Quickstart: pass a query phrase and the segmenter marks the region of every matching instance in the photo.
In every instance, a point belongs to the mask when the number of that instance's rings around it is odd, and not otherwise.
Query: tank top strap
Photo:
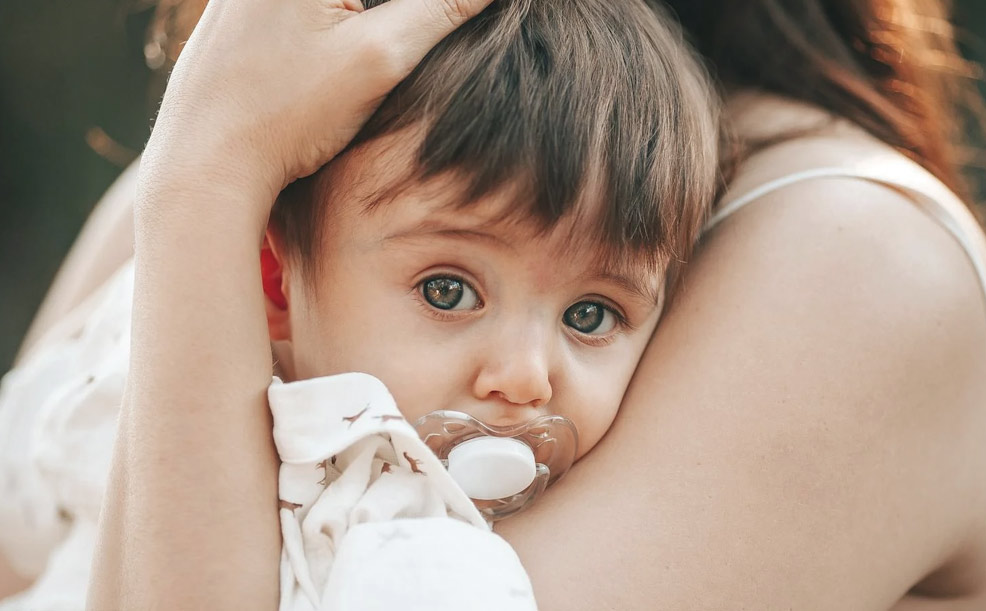
[[[783,176],[756,187],[737,197],[725,199],[702,229],[705,233],[742,208],[770,194],[794,184],[814,179],[841,178],[864,180],[885,186],[903,193],[917,206],[951,233],[963,248],[977,272],[983,293],[986,299],[986,238],[975,217],[961,200],[940,181],[918,164],[900,155],[891,153],[886,155],[869,158],[850,166],[813,168]]]

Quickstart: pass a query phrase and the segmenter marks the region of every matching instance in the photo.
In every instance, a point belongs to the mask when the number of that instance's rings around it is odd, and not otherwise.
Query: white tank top
[[[737,211],[769,194],[799,182],[822,178],[849,178],[870,181],[904,193],[923,211],[949,231],[963,248],[975,269],[985,298],[986,294],[986,238],[975,217],[958,197],[940,181],[916,163],[896,153],[873,156],[849,166],[813,168],[783,176],[751,190],[735,198],[728,198],[719,207],[704,227],[704,231],[708,231]]]

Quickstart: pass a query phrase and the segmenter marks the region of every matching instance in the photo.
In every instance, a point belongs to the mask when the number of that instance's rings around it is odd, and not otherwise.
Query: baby
[[[500,1],[450,36],[390,95],[349,148],[315,176],[292,184],[275,207],[261,256],[268,322],[281,378],[269,391],[281,466],[280,492],[283,535],[282,608],[341,607],[364,580],[338,566],[373,566],[377,576],[386,560],[343,563],[343,556],[363,558],[377,543],[410,540],[445,554],[472,531],[529,503],[525,496],[500,513],[494,495],[468,494],[432,452],[478,432],[500,432],[534,422],[536,430],[492,451],[502,469],[523,471],[533,452],[549,471],[521,480],[539,490],[597,444],[613,421],[627,386],[710,208],[717,176],[715,95],[666,14],[643,0]],[[451,515],[466,529],[451,538],[431,528],[399,530],[394,523],[434,519],[445,528]],[[423,577],[394,560],[402,589]],[[425,446],[410,422],[439,440]],[[464,575],[484,570],[464,562],[454,568]],[[370,537],[358,527],[387,524]],[[446,573],[443,588],[460,582]]]

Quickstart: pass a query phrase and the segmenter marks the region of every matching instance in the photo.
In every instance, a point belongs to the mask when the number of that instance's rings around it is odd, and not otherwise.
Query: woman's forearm
[[[138,214],[131,370],[109,486],[100,522],[101,542],[94,560],[89,608],[275,608],[277,600],[279,548],[276,490],[277,462],[271,439],[266,392],[272,373],[257,257],[262,219],[244,216],[245,201],[271,196],[210,187],[209,180],[198,180],[196,190],[152,189],[138,205],[147,210],[168,210],[168,214]]]

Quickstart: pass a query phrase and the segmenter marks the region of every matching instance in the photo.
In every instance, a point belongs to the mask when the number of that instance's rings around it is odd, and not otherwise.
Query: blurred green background
[[[59,265],[90,210],[122,169],[121,164],[141,149],[149,131],[159,92],[155,77],[145,64],[143,51],[145,31],[153,12],[152,0],[35,0],[28,2],[0,1],[0,372],[7,370],[31,319]],[[974,60],[986,61],[986,3],[982,0],[958,0],[955,20],[965,32],[966,51]],[[95,152],[86,140],[104,135],[116,143],[113,161]]]

